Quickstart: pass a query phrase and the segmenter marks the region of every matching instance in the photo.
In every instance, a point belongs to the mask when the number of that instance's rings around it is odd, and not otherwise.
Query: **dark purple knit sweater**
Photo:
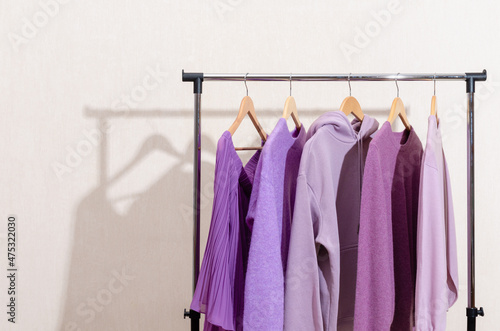
[[[410,330],[413,323],[413,316],[416,270],[416,232],[418,209],[420,169],[423,151],[421,143],[414,130],[393,133],[389,122],[385,122],[370,144],[365,166],[362,191],[355,309],[354,330]]]

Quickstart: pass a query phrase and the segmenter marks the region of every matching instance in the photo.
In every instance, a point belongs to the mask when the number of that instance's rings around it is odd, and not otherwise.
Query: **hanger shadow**
[[[157,119],[173,117],[174,122],[184,112],[188,117],[189,111],[139,110],[120,112],[108,110],[94,110],[86,108],[83,112],[84,117],[95,119],[100,135],[97,151],[98,159],[95,173],[98,178],[97,183],[75,206],[72,245],[68,266],[68,274],[59,321],[59,330],[175,330],[189,327],[189,320],[182,319],[183,309],[189,307],[192,290],[192,232],[193,228],[192,191],[192,161],[194,144],[192,140],[183,151],[176,147],[175,138],[155,132],[143,141],[128,160],[119,160],[119,169],[110,175],[108,168],[111,154],[110,138],[117,133],[102,129],[104,124],[123,117],[128,120]],[[210,182],[213,183],[214,163],[202,161],[202,215],[206,216],[210,209],[211,189]],[[212,138],[203,135],[204,148],[215,151],[216,145]]]
[[[122,166],[113,174],[109,174],[110,137],[117,133],[101,129],[109,122],[119,119],[135,120],[188,119],[193,117],[193,110],[140,109],[124,110],[98,109],[87,107],[83,109],[83,117],[95,120],[97,128],[101,134],[97,154],[96,184],[75,207],[71,255],[69,261],[66,290],[63,294],[59,330],[177,330],[189,327],[189,321],[182,318],[183,309],[189,307],[192,291],[192,183],[193,179],[192,166],[194,144],[193,139],[183,151],[176,148],[175,138],[157,132],[146,138],[129,160],[120,160]],[[201,208],[204,227],[209,221],[213,191],[214,162],[202,161]],[[227,118],[228,128],[236,115],[236,111],[203,109],[202,118]],[[319,117],[323,113],[339,109],[316,109],[299,110],[301,118]],[[202,135],[203,149],[215,155],[217,142],[207,135]],[[258,116],[264,118],[281,117],[282,109],[258,110]],[[362,110],[370,116],[387,117],[389,109]],[[158,154],[170,158],[164,165],[156,162]],[[119,186],[119,197],[110,197],[110,190]],[[142,182],[152,183],[138,192],[136,184]],[[129,176],[140,176],[135,181],[127,182]],[[155,174],[139,169],[156,169]]]

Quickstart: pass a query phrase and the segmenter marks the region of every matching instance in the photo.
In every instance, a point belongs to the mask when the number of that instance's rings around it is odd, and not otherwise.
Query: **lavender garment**
[[[455,226],[451,190],[448,170],[442,146],[441,134],[435,116],[430,115],[428,122],[428,130],[427,141],[422,163],[417,234],[417,270],[415,304],[416,331],[446,331],[446,311],[457,301],[458,291],[458,274]]]
[[[252,193],[249,210],[246,221],[252,230],[245,287],[244,310],[244,330],[283,330],[284,300],[284,275],[288,250],[289,235],[294,201],[297,176],[302,150],[306,138],[305,127],[289,133],[286,120],[281,118],[265,143],[255,176],[256,180]]]
[[[344,113],[337,111],[324,114],[315,121],[308,133],[308,140],[304,147],[297,182],[297,188],[291,233],[285,288],[285,330],[352,330],[353,321],[357,254],[357,234],[361,195],[361,184],[364,162],[372,134],[378,129],[378,122],[366,114],[362,123],[354,120],[351,124]]]
[[[423,153],[421,143],[413,129],[393,133],[389,122],[385,122],[371,143],[366,161],[362,192],[355,308],[354,330],[364,331],[369,330],[410,330],[413,325],[414,294],[416,271],[416,237],[421,159]]]
[[[217,147],[214,186],[214,196],[211,221],[207,243],[198,281],[190,309],[206,314],[204,330],[242,330],[245,277],[247,263],[249,243],[249,231],[245,223],[254,175],[260,155],[260,151],[256,152],[244,167],[234,148],[231,135],[227,130],[219,140]]]

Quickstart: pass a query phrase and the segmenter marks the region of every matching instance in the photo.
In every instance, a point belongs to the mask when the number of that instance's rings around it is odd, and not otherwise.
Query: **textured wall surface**
[[[0,2],[0,108],[1,114],[0,219],[0,275],[6,271],[7,215],[17,215],[17,325],[8,324],[6,313],[0,310],[1,330],[189,330],[189,321],[182,318],[183,309],[189,306],[192,290],[192,182],[193,106],[192,85],[181,82],[181,70],[232,73],[293,73],[461,72],[488,69],[488,82],[477,85],[476,124],[477,305],[485,306],[486,317],[478,319],[478,330],[498,329],[500,261],[498,206],[500,202],[499,149],[500,56],[498,2],[446,1],[316,1],[308,4],[297,1],[243,1],[239,0],[147,1],[18,0]],[[459,300],[448,313],[448,330],[466,330],[465,308],[467,304],[466,197],[466,99],[464,82],[438,82],[436,91],[444,141],[453,186],[459,253],[460,287]],[[245,90],[243,83],[211,82],[204,84],[202,123],[202,250],[206,241],[213,195],[213,173],[217,140],[233,121]],[[347,82],[295,83],[292,88],[301,119],[306,127],[323,112],[337,109],[348,92]],[[263,128],[271,133],[290,90],[287,82],[247,83]],[[425,143],[433,82],[399,82],[400,95],[406,105],[409,118],[421,140]],[[352,92],[366,112],[384,122],[397,91],[393,82],[352,82]],[[247,146],[258,142],[258,135],[247,120],[234,136],[236,145]],[[0,277],[0,307],[7,305],[7,277]]]

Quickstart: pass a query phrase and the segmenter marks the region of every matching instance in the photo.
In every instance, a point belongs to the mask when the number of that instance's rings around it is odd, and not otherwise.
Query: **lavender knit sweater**
[[[306,137],[305,127],[289,133],[286,120],[281,118],[273,131],[264,145],[257,169],[247,217],[247,222],[252,231],[245,285],[244,314],[244,330],[282,330],[284,314],[284,272],[286,265],[289,238],[297,177],[302,150]]]

